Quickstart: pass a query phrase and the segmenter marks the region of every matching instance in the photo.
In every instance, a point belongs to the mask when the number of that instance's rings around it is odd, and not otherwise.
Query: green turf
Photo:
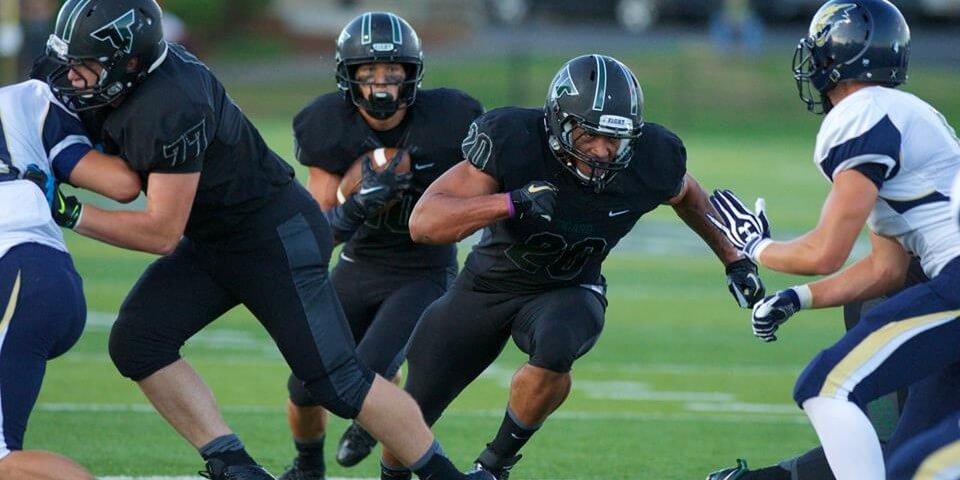
[[[614,252],[605,265],[610,301],[604,335],[591,353],[574,365],[574,390],[566,403],[527,447],[514,477],[533,479],[692,479],[745,455],[756,466],[804,451],[816,441],[812,430],[791,402],[793,379],[813,355],[843,332],[839,311],[804,312],[782,329],[781,341],[766,345],[751,336],[747,312],[734,307],[719,263],[703,247],[694,253],[649,254],[634,250]],[[813,226],[828,186],[810,161],[818,118],[803,111],[781,57],[751,62],[716,58],[693,46],[666,52],[624,57],[636,70],[647,95],[647,118],[678,130],[688,146],[690,170],[706,188],[731,187],[747,198],[766,196],[775,239],[798,233]],[[28,431],[26,447],[55,450],[77,459],[98,475],[185,475],[199,469],[199,457],[148,405],[135,386],[117,374],[106,353],[110,319],[136,278],[153,256],[118,250],[68,233],[68,241],[84,281],[91,316],[86,334],[71,352],[52,363]],[[276,473],[293,455],[284,414],[286,367],[268,337],[244,309],[234,309],[188,344],[183,353],[212,386],[231,426],[238,431],[254,455]],[[495,433],[506,399],[508,378],[524,358],[511,346],[490,370],[456,401],[435,430],[456,464],[466,467]],[[426,86],[451,85],[472,92],[490,108],[513,101],[534,106],[561,58],[532,58],[522,64],[493,59],[428,65]],[[333,85],[327,78],[227,84],[232,93],[278,153],[291,159],[290,119],[311,97]],[[960,93],[948,87],[958,79],[955,72],[921,68],[913,71],[910,89],[932,98],[950,119],[960,119]],[[662,208],[645,218],[632,239],[637,245],[655,241],[656,228],[683,228],[669,208]],[[330,475],[376,476],[375,461],[347,471],[330,462]],[[797,278],[763,272],[768,286],[773,290],[798,282]],[[333,418],[328,453],[346,423]],[[765,413],[737,411],[755,408]]]

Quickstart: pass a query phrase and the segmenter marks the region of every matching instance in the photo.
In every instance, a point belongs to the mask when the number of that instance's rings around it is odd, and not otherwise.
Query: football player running
[[[421,193],[433,180],[460,160],[460,144],[473,120],[484,111],[478,101],[460,91],[448,89],[419,89],[423,71],[421,43],[414,29],[403,19],[389,12],[367,12],[346,24],[336,44],[336,77],[339,91],[319,96],[299,113],[293,122],[298,160],[309,168],[308,189],[330,220],[335,242],[346,242],[330,279],[349,322],[360,359],[382,377],[396,381],[407,341],[423,310],[444,292],[456,272],[456,245],[425,245],[412,242],[407,227],[409,215]],[[323,448],[326,429],[326,411],[293,374],[289,379],[288,417],[298,455],[280,480],[312,480],[325,478]],[[412,159],[411,172],[399,175],[389,168],[378,175],[367,169],[362,188],[342,202],[338,199],[338,183],[354,161],[374,148],[391,147],[408,151]],[[364,428],[354,421],[340,439],[335,459],[343,466],[354,466],[369,454],[376,441]]]
[[[570,393],[572,364],[591,349],[602,331],[606,301],[601,264],[618,241],[630,231],[643,214],[667,203],[710,247],[725,264],[733,293],[743,307],[764,296],[754,265],[706,221],[705,214],[711,210],[704,191],[686,170],[686,150],[678,137],[660,125],[642,122],[643,95],[636,77],[622,62],[604,55],[584,55],[565,63],[551,82],[544,108],[498,108],[476,119],[462,145],[463,160],[430,185],[410,216],[410,231],[414,241],[440,245],[455,242],[482,228],[483,234],[451,289],[427,308],[412,338],[408,356],[409,372],[405,387],[419,403],[429,424],[435,422],[452,400],[496,359],[510,337],[530,357],[513,376],[507,408],[498,433],[476,460],[476,470],[492,472],[499,480],[507,479],[520,450]],[[396,457],[385,448],[385,463],[396,464]]]
[[[217,480],[257,480],[274,478],[251,458],[240,439],[227,426],[206,383],[179,354],[184,342],[234,306],[245,305],[269,333],[296,376],[319,402],[339,416],[356,419],[385,444],[403,452],[401,462],[431,480],[464,478],[445,457],[410,396],[369,369],[357,356],[349,329],[326,273],[333,242],[329,226],[314,198],[294,180],[292,168],[273,152],[206,66],[181,46],[164,42],[160,8],[154,0],[69,0],[63,5],[48,44],[48,59],[59,64],[46,79],[67,106],[77,110],[96,109],[102,122],[99,132],[108,151],[118,153],[145,181],[146,209],[138,211],[106,211],[57,193],[57,222],[79,233],[117,246],[163,255],[147,268],[123,303],[109,341],[110,356],[121,374],[135,381],[160,414],[197,450],[206,462],[205,476]]]
[[[45,83],[32,80],[0,89],[0,306],[0,415],[0,478],[27,480],[92,480],[93,476],[73,460],[51,452],[22,449],[28,418],[39,394],[48,361],[68,351],[80,337],[87,317],[81,280],[73,264],[62,235],[51,214],[55,182],[66,182],[95,191],[118,201],[128,202],[139,196],[140,180],[120,159],[93,150],[79,118],[56,100]]]
[[[824,279],[782,290],[753,306],[753,333],[765,341],[775,341],[778,327],[801,309],[837,306],[886,294],[900,287],[912,255],[917,256],[930,281],[902,290],[871,310],[860,323],[812,360],[795,384],[794,399],[811,420],[836,479],[886,479],[883,453],[876,432],[862,409],[869,402],[896,389],[911,386],[898,429],[910,428],[907,440],[959,409],[957,395],[936,395],[937,389],[916,389],[917,382],[944,385],[956,382],[956,368],[945,368],[959,361],[960,320],[960,234],[948,209],[951,182],[960,170],[960,142],[944,117],[925,101],[894,88],[906,81],[910,48],[910,30],[898,8],[884,0],[833,0],[824,4],[814,17],[807,36],[799,43],[794,59],[794,72],[801,98],[811,111],[826,113],[816,141],[815,163],[832,185],[816,228],[794,241],[773,242],[762,199],[751,212],[731,191],[716,191],[710,199],[723,215],[713,220],[752,259],[773,270],[804,275],[831,275]],[[842,269],[863,226],[868,226],[872,252]],[[886,454],[897,455],[895,447]]]

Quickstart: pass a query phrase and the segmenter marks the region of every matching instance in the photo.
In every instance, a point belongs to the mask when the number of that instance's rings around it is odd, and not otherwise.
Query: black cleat
[[[389,469],[385,467],[381,463],[381,473],[380,480],[412,480],[412,472],[408,470],[395,470]]]
[[[737,459],[737,466],[716,471],[708,474],[705,480],[738,480],[745,476],[749,471],[746,460],[741,459]]]
[[[336,461],[341,465],[345,467],[351,467],[357,464],[369,455],[373,447],[377,444],[377,440],[375,439],[357,423],[353,422],[344,433],[339,441],[336,456]]]
[[[497,478],[491,473],[487,471],[480,469],[476,469],[471,471],[464,474],[464,480],[497,480]]]
[[[252,465],[248,464],[242,465],[226,465],[222,460],[216,459],[211,459],[206,464],[206,469],[197,473],[203,477],[212,480],[276,480],[273,476],[262,467],[258,465]]]
[[[503,459],[496,455],[490,448],[486,448],[480,455],[475,462],[474,469],[471,473],[480,472],[485,472],[490,474],[494,480],[508,480],[511,470],[517,462],[521,459],[522,455],[517,455],[508,459]],[[479,475],[478,479],[485,478]]]
[[[325,480],[325,468],[315,469],[305,469],[300,464],[300,458],[296,457],[293,461],[293,464],[276,479],[279,480]]]

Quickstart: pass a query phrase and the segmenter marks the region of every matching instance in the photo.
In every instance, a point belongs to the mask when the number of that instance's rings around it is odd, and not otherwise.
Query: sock
[[[746,473],[740,480],[791,480],[791,473],[787,470],[779,466],[770,466],[756,470],[752,470]],[[823,480],[821,479],[808,479],[811,480]]]
[[[790,472],[789,480],[836,480],[828,463],[822,447],[817,447],[799,456],[781,463],[780,467]]]
[[[325,471],[325,465],[323,447],[324,447],[325,435],[323,435],[317,439],[305,440],[300,440],[294,439],[295,447],[298,453],[297,462],[298,467],[304,470],[310,470]]]
[[[529,426],[519,421],[508,405],[504,418],[498,431],[493,441],[488,445],[488,449],[492,451],[505,460],[513,458],[528,441],[541,425]]]
[[[255,465],[256,463],[252,457],[246,451],[244,445],[236,434],[231,433],[216,438],[200,448],[199,453],[206,462],[212,459],[219,459],[227,465]]]
[[[863,478],[878,479],[886,478],[883,457],[879,441],[872,424],[860,408],[852,402],[828,397],[813,397],[803,402],[802,406],[814,427],[823,447],[832,471],[838,480],[865,479]]]
[[[463,476],[445,455],[436,439],[424,455],[409,468],[416,473],[420,479],[427,480],[436,480],[459,479]]]
[[[411,479],[411,472],[403,466],[392,465],[388,465],[381,460],[380,464],[381,466],[381,480],[407,480]]]

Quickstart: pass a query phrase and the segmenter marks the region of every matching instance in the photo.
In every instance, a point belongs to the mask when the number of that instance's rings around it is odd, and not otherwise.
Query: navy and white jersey
[[[664,127],[650,122],[645,125],[629,165],[600,194],[584,185],[564,168],[549,149],[543,110],[508,107],[490,111],[474,122],[463,145],[464,155],[472,165],[496,179],[502,192],[510,192],[536,180],[546,180],[558,187],[557,199],[551,222],[512,218],[495,222],[483,230],[481,239],[466,260],[465,269],[473,275],[477,289],[502,292],[532,293],[565,286],[602,284],[601,264],[609,253],[642,216],[678,194],[682,187],[686,169],[686,151],[680,139]]]
[[[37,243],[66,252],[62,232],[52,219],[50,201],[35,183],[21,179],[28,168],[37,168],[49,177],[66,183],[73,168],[92,147],[79,119],[56,100],[45,83],[32,80],[0,89],[0,257],[15,245],[31,242]]]
[[[879,198],[868,219],[868,227],[877,234],[896,239],[908,250],[920,258],[925,273],[933,279],[950,260],[960,255],[960,234],[948,208],[953,180],[960,170],[960,144],[954,131],[940,113],[927,103],[911,94],[890,88],[876,86],[861,89],[843,100],[827,115],[818,134],[814,161],[831,183],[839,171],[856,169],[872,180],[879,188]]]
[[[352,103],[336,92],[319,96],[296,116],[293,123],[298,161],[307,166],[320,168],[332,174],[342,176],[360,155],[380,147],[403,148],[410,153],[414,188],[403,193],[399,201],[366,221],[353,235],[344,247],[342,255],[347,259],[395,268],[415,269],[456,266],[456,245],[428,245],[414,243],[409,236],[408,221],[411,211],[424,190],[445,171],[462,160],[460,146],[472,121],[484,112],[480,102],[461,91],[441,88],[418,91],[416,101],[408,110],[402,122],[396,128],[383,132],[376,132],[369,127]]]
[[[108,113],[102,125],[102,139],[108,152],[120,155],[141,177],[145,190],[149,173],[200,173],[198,189],[184,234],[194,240],[218,240],[232,237],[248,215],[260,209],[278,192],[293,180],[293,170],[286,162],[268,148],[260,134],[227,94],[222,85],[207,67],[181,46],[171,43],[162,64],[128,95],[116,109]]]
[[[954,181],[950,197],[951,195],[950,217],[958,229],[960,229],[960,174],[959,172]]]

